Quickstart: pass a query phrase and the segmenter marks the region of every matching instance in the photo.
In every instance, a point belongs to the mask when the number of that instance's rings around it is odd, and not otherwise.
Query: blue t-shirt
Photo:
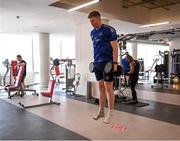
[[[117,40],[117,37],[116,30],[112,27],[108,25],[102,24],[102,26],[98,29],[93,29],[91,32],[91,38],[93,43],[94,53],[94,61],[95,63],[100,62],[113,61],[113,48],[111,46],[110,42],[113,41]]]
[[[129,72],[130,70],[130,66],[128,61],[127,58],[125,58],[122,60],[123,70],[125,72]]]

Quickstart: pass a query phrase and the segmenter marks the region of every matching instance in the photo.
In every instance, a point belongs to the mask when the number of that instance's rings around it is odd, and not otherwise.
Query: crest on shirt
[[[99,34],[99,37],[102,37],[103,35],[103,33],[101,31]]]
[[[113,34],[115,31],[115,29],[111,28],[110,29],[110,30]]]

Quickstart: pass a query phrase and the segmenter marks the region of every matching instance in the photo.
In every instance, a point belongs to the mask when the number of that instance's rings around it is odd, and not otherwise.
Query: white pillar
[[[132,43],[132,57],[137,60],[137,45],[139,44],[135,43]]]
[[[49,70],[50,62],[50,51],[49,46],[50,46],[49,42],[50,38],[49,40],[49,34],[47,33],[39,33],[39,41],[40,57],[40,86],[41,88],[49,86],[48,85],[48,84],[50,77]]]

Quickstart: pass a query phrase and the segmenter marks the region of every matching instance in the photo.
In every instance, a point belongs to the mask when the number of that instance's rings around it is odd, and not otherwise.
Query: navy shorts
[[[101,63],[97,63],[93,64],[95,65],[94,73],[95,71],[95,76],[97,81],[104,80],[105,81],[112,82],[114,80],[114,76],[113,73],[105,74],[104,72],[104,68],[107,62],[99,62]]]

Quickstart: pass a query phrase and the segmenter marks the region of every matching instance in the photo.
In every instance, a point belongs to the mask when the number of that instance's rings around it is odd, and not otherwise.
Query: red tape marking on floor
[[[113,127],[112,128],[117,130],[120,131],[127,131],[127,127],[124,126],[120,124],[115,124],[111,126]]]

